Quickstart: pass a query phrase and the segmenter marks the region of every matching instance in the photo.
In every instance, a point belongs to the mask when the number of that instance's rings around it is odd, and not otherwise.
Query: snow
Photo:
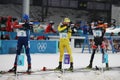
[[[87,71],[82,70],[77,72],[67,72],[63,73],[51,71],[44,71],[33,73],[33,75],[25,75],[27,74],[17,76],[17,77],[12,74],[7,74],[1,75],[0,73],[0,80],[119,80],[120,78],[120,69],[116,70],[112,70],[108,71],[101,72],[103,71],[92,71],[92,70],[87,72]],[[32,60],[32,69],[33,71],[38,70],[42,70],[43,67],[46,67],[46,69],[53,69],[58,66],[59,58],[59,53],[55,54],[43,54],[38,53],[34,54],[31,54]],[[74,68],[74,69],[78,68],[82,68],[87,66],[89,63],[89,62],[91,55],[90,53],[82,53],[79,51],[77,52],[73,52]],[[4,71],[4,70],[6,71],[13,67],[14,60],[15,56],[15,54],[7,54],[5,55],[0,55],[0,72],[1,70]],[[112,67],[120,67],[120,53],[114,53],[109,52],[109,66]],[[102,61],[102,55],[100,53],[96,53],[95,56],[93,63],[93,67],[97,66],[96,65],[100,67],[105,67],[105,63],[103,66]],[[18,67],[18,71],[26,71],[27,67],[27,62],[25,58],[25,64],[24,66],[20,66]],[[69,68],[69,65],[67,64],[63,64],[64,68]],[[25,57],[26,59],[26,56]]]

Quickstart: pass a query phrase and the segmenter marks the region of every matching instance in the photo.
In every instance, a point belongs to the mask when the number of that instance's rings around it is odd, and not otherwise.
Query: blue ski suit
[[[27,58],[28,66],[31,66],[31,58],[29,50],[30,52],[30,45],[29,41],[30,29],[29,31],[30,28],[29,23],[26,23],[21,26],[23,26],[17,33],[18,38],[17,45],[17,49],[16,56],[14,64],[14,66],[17,66],[17,61],[18,55],[20,55],[22,48],[22,46],[24,46]]]

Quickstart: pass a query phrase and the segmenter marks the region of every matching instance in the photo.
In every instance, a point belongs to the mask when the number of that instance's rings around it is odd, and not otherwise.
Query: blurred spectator
[[[38,30],[39,32],[43,32],[44,31],[44,27],[40,25],[39,24]]]
[[[37,20],[36,19],[33,23],[33,32],[37,33],[42,32],[44,32],[44,27],[39,24],[41,23]]]
[[[51,32],[56,33],[56,31],[54,29],[54,22],[52,21],[50,21],[45,30],[45,33],[50,33]]]
[[[42,32],[44,32],[44,27],[40,25],[36,25],[36,27],[34,24],[33,28],[33,32],[37,33]]]
[[[30,40],[34,40],[34,35],[30,35]]]
[[[45,36],[39,36],[38,35],[37,40],[45,40],[46,39]]]
[[[120,43],[118,46],[118,51],[120,51]]]
[[[111,32],[110,36],[114,36],[114,34],[115,33]]]
[[[120,50],[120,47],[119,40],[115,39],[117,40],[113,40],[114,46],[114,48],[117,50],[115,51]]]
[[[10,40],[10,38],[9,34],[3,35],[3,33],[0,37],[2,37],[0,39],[3,40]]]
[[[14,18],[13,21],[13,28],[15,29],[16,28],[20,28],[21,26],[21,24],[20,26],[17,18]]]
[[[0,30],[5,31],[6,31],[6,24],[7,18],[5,17],[1,17],[0,20]]]
[[[89,28],[89,27],[88,23],[85,23],[84,26],[81,27],[83,31],[83,34],[86,34],[84,35],[88,34]]]
[[[4,35],[2,34],[1,33],[0,40],[4,40]]]
[[[8,34],[6,34],[5,37],[6,40],[10,40],[10,35]]]
[[[6,24],[6,31],[10,32],[13,31],[12,22],[12,17],[10,16],[8,16]]]

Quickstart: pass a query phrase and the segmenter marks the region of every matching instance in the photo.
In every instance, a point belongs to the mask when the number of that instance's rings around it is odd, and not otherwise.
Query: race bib
[[[101,37],[102,35],[102,31],[100,30],[93,30],[93,35],[96,37]]]
[[[26,31],[22,30],[18,30],[20,31],[17,31],[17,36],[20,37],[26,37],[27,36]]]
[[[67,33],[60,33],[60,38],[67,38]]]

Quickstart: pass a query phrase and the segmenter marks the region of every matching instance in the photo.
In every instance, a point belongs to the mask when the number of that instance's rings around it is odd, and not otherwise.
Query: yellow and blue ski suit
[[[72,32],[69,26],[65,25],[58,25],[58,30],[60,34],[59,47],[60,54],[59,61],[60,62],[62,62],[64,53],[64,49],[66,48],[67,52],[70,56],[70,62],[73,62],[73,60],[71,48],[70,44],[71,32]]]

